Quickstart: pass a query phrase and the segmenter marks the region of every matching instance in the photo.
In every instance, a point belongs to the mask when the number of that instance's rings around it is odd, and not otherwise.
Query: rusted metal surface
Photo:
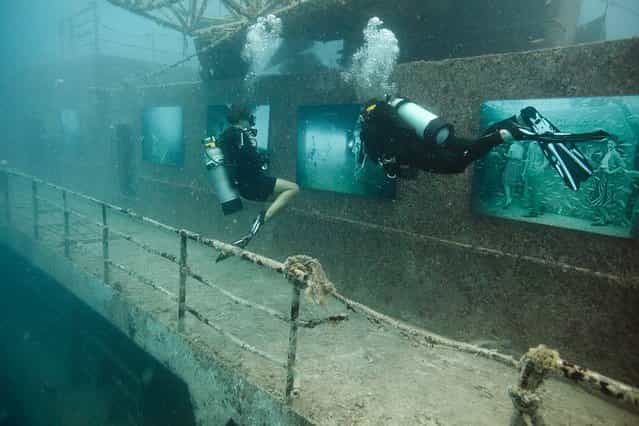
[[[292,402],[295,379],[295,368],[297,349],[297,334],[298,326],[297,322],[299,317],[300,303],[300,287],[294,284],[292,291],[293,291],[291,305],[289,339],[287,363],[287,373],[285,393],[286,402],[289,404]]]
[[[3,171],[0,176],[0,187],[3,192],[4,196],[4,206],[3,204],[5,219],[5,225],[8,227],[11,223],[11,214],[10,193],[9,178],[9,174]]]
[[[70,215],[68,207],[67,192],[62,190],[63,206],[64,233],[64,254],[66,258],[70,258]]]
[[[509,393],[516,411],[515,415],[527,424],[540,425],[545,424],[540,409],[542,401],[541,396],[538,392],[546,377],[551,374],[558,375],[570,380],[592,392],[599,393],[606,397],[626,404],[636,409],[639,408],[639,389],[630,386],[583,367],[577,365],[562,359],[558,352],[540,344],[537,348],[532,348],[520,359],[520,374],[517,386],[509,388]]]
[[[505,355],[493,350],[486,349],[473,345],[462,342],[455,341],[425,330],[416,328],[388,316],[375,311],[368,307],[352,300],[334,291],[333,295],[336,299],[344,303],[347,308],[362,313],[375,321],[382,322],[399,330],[405,335],[414,339],[419,342],[435,345],[439,345],[451,347],[460,351],[477,355],[490,359],[515,368],[518,366],[518,362],[511,356]]]
[[[216,285],[207,280],[201,275],[194,273],[189,267],[188,274],[190,277],[204,285],[217,291],[237,304],[249,307],[263,312],[273,317],[285,322],[290,321],[286,314],[257,303],[251,302],[243,298],[239,297]]]
[[[546,378],[552,371],[559,356],[557,352],[542,345],[535,348],[531,348],[520,360],[520,372],[517,385],[509,388],[508,393],[512,401],[515,411],[512,424],[523,424],[535,426],[543,426],[545,423],[540,409],[542,402],[541,395],[537,392]]]
[[[33,235],[35,240],[39,240],[39,215],[38,192],[38,183],[36,179],[32,179],[32,209],[33,231]]]
[[[286,364],[266,353],[255,348],[219,327],[195,309],[184,303],[184,311],[190,313],[199,320],[219,332],[244,349],[287,369],[286,397],[289,402],[292,395],[294,384],[294,366],[296,357],[297,329],[299,325],[311,327],[320,323],[340,321],[346,319],[345,314],[320,320],[299,322],[299,297],[301,290],[307,286],[310,274],[300,269],[288,268],[282,263],[213,239],[209,239],[189,231],[177,229],[133,212],[37,179],[19,172],[9,171],[6,172],[32,181],[32,200],[37,208],[37,184],[43,184],[95,203],[102,206],[102,224],[92,222],[88,217],[68,209],[69,214],[73,214],[101,227],[103,231],[103,243],[107,244],[103,254],[105,266],[112,266],[145,284],[163,293],[177,303],[178,297],[153,281],[108,258],[108,240],[109,230],[106,218],[106,209],[113,209],[137,221],[149,224],[180,236],[180,241],[189,239],[224,252],[228,252],[243,259],[286,275],[292,285],[293,293],[290,319],[282,318],[283,314],[244,300],[225,291],[227,296],[247,306],[264,311],[290,323],[289,344],[289,356]],[[519,385],[527,390],[534,390],[542,384],[544,374],[532,374],[536,367],[533,361],[524,360],[521,364],[512,357],[498,352],[443,337],[425,330],[413,327],[373,310],[334,291],[331,295],[344,304],[349,310],[360,312],[373,321],[387,324],[397,329],[405,336],[415,341],[427,344],[447,346],[460,351],[484,357],[515,368],[522,366]],[[553,366],[547,371],[560,375],[601,394],[627,404],[635,408],[639,406],[639,389],[615,380],[593,371],[557,358]],[[150,252],[176,262],[175,256],[163,256],[161,252],[150,247],[123,233],[117,233],[127,240],[134,242]],[[200,282],[218,290],[223,290],[209,283],[202,277],[184,268],[185,273]],[[536,407],[536,399],[532,392],[527,392],[531,398],[518,398],[528,404],[523,410]],[[64,207],[51,203],[64,211]],[[538,375],[541,379],[535,379]]]
[[[188,273],[187,258],[187,239],[185,231],[180,231],[179,235],[180,239],[180,248],[179,271],[179,282],[178,305],[178,329],[180,332],[184,332],[184,322],[186,298],[186,285]]]
[[[281,361],[263,351],[260,350],[245,342],[234,335],[228,332],[214,323],[203,314],[187,304],[185,304],[184,309],[200,321],[218,332],[240,347],[277,365],[285,368],[285,364]],[[178,302],[178,296],[158,284],[153,280],[138,273],[125,266],[112,261],[108,261],[110,265],[142,283],[164,294],[174,302]]]
[[[609,397],[626,403],[636,408],[639,408],[639,389],[625,384],[588,369],[561,359],[559,359],[556,366],[558,373],[569,379],[585,386],[592,390],[599,392]]]
[[[304,320],[298,320],[298,325],[304,328],[314,328],[320,325],[327,324],[336,324],[343,321],[348,320],[349,318],[348,314],[343,313],[339,314],[333,315],[323,318]]]
[[[110,284],[110,277],[109,262],[110,258],[109,251],[109,230],[107,218],[107,209],[106,205],[102,204],[101,208],[102,216],[102,244],[103,266],[103,278],[106,284]]]

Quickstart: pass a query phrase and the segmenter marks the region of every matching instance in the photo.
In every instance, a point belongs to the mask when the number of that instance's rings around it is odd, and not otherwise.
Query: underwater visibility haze
[[[631,0],[77,0],[0,3],[0,91],[2,99],[0,165],[0,426],[324,425],[639,425],[639,89],[639,2]]]

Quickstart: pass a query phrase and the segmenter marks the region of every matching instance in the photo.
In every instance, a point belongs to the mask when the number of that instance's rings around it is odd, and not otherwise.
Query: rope
[[[306,286],[305,294],[308,301],[317,304],[325,304],[327,297],[335,293],[335,287],[328,279],[319,261],[308,256],[299,255],[287,258],[284,265],[284,275],[289,279],[294,281],[297,285]]]
[[[324,303],[328,296],[332,296],[346,305],[348,309],[361,312],[374,322],[382,322],[399,330],[406,336],[420,342],[445,346],[464,352],[478,355],[513,367],[522,366],[518,388],[512,388],[510,393],[513,403],[526,422],[534,422],[539,399],[534,393],[549,373],[561,374],[568,379],[635,407],[639,407],[639,389],[561,359],[558,353],[549,349],[542,345],[531,350],[518,362],[511,357],[498,352],[443,337],[425,330],[416,328],[380,313],[362,304],[349,299],[338,293],[328,279],[318,260],[307,256],[290,256],[284,264],[274,260],[213,239],[209,239],[195,233],[178,229],[122,208],[58,186],[13,170],[4,170],[7,173],[43,184],[117,211],[134,219],[176,234],[184,233],[189,239],[268,268],[285,275],[296,290],[305,285],[308,299],[316,303]],[[285,366],[283,363],[243,342],[210,322],[207,318],[187,305],[186,310],[242,347],[279,365]],[[149,284],[177,301],[177,297],[167,290],[123,266],[107,260],[109,264]],[[193,278],[200,277],[195,274],[189,273]]]
[[[520,361],[520,373],[518,384],[508,390],[517,414],[525,424],[544,424],[542,416],[538,411],[542,401],[538,391],[546,378],[551,374],[560,375],[580,385],[600,393],[606,396],[625,403],[634,407],[639,407],[639,389],[625,384],[595,372],[561,359],[558,352],[543,345],[539,345],[523,355]]]

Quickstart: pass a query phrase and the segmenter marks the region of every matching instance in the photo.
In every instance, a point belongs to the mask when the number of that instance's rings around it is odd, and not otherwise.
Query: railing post
[[[9,174],[6,171],[2,173],[2,186],[4,190],[4,197],[5,219],[5,224],[7,228],[10,226],[11,219],[10,208],[11,208],[10,203]]]
[[[69,233],[70,235],[69,224],[70,214],[68,209],[67,194],[66,190],[62,190],[63,206],[64,230],[64,254],[66,258],[70,258],[70,244]]]
[[[183,333],[185,328],[184,323],[185,312],[186,292],[187,268],[187,235],[185,230],[181,230],[179,234],[180,236],[180,248],[179,271],[179,284],[178,307],[178,330]]]
[[[538,347],[530,349],[520,360],[520,375],[517,385],[508,389],[509,396],[510,396],[515,410],[511,419],[511,425],[528,424],[537,426],[546,424],[540,411],[540,407],[542,402],[541,397],[538,392],[538,388],[541,386],[551,370],[555,369],[560,359],[559,354],[543,345],[539,345]]]
[[[104,267],[103,278],[105,283],[108,284],[110,283],[109,256],[109,231],[107,219],[107,209],[106,205],[102,202],[102,222],[103,226],[102,231],[102,241],[103,255]]]
[[[293,286],[293,294],[291,304],[290,326],[289,339],[287,366],[286,389],[285,391],[286,399],[286,403],[289,404],[292,402],[295,379],[295,368],[297,344],[297,335],[299,311],[301,289],[297,282],[292,282]]]
[[[33,218],[33,234],[35,239],[38,240],[39,238],[39,217],[38,194],[38,189],[37,182],[34,178],[32,181],[32,196]]]

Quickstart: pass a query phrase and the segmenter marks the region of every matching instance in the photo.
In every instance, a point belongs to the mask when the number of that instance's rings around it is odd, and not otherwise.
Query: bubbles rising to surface
[[[271,14],[265,17],[259,17],[256,23],[249,27],[246,38],[246,42],[242,51],[242,57],[249,65],[249,71],[245,79],[248,88],[251,89],[255,83],[257,76],[267,68],[272,58],[282,44],[282,23],[281,19]]]
[[[396,91],[395,84],[391,82],[391,75],[397,62],[400,50],[398,40],[392,31],[383,27],[383,21],[377,17],[372,17],[364,30],[364,44],[354,53],[350,69],[343,74],[345,81],[355,85],[358,96],[365,98],[382,97],[387,94],[391,94]]]

